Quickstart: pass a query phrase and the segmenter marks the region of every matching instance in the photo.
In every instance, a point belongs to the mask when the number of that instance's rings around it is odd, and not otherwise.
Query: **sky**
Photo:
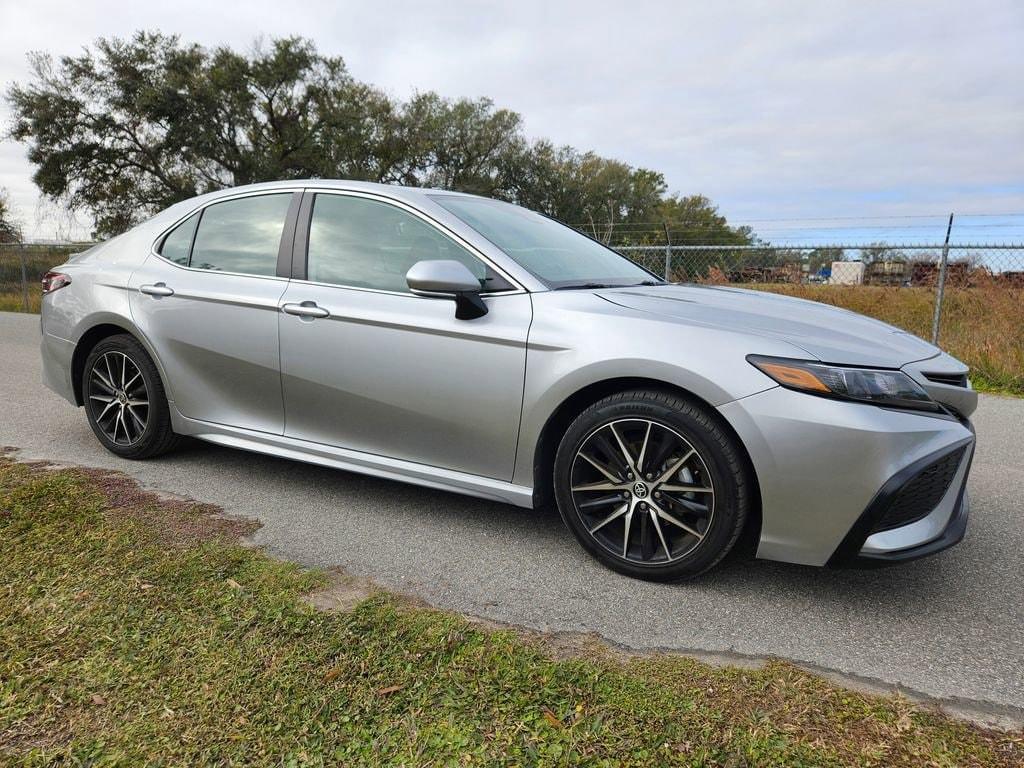
[[[766,239],[797,244],[828,241],[868,242],[885,237],[894,242],[941,242],[949,212],[957,213],[954,240],[1024,243],[1024,4],[1020,0],[845,2],[575,2],[362,1],[304,2],[149,0],[145,2],[0,0],[0,85],[26,81],[28,51],[75,54],[100,36],[126,36],[141,28],[179,34],[185,40],[249,50],[258,39],[300,34],[313,40],[322,53],[343,56],[352,75],[402,98],[429,89],[451,97],[486,97],[523,115],[526,133],[663,172],[671,192],[708,195],[733,224],[748,223]],[[86,219],[77,229],[38,198],[23,145],[0,140],[0,185],[7,188],[29,235],[40,239],[89,231]],[[0,101],[0,122],[7,131],[11,112]]]

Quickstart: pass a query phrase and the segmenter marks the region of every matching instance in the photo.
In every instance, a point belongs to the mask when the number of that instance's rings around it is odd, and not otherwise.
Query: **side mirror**
[[[410,291],[416,295],[428,297],[454,299],[456,303],[456,319],[473,319],[483,316],[489,310],[480,295],[481,284],[465,264],[454,260],[424,260],[416,263],[407,271],[406,280]]]

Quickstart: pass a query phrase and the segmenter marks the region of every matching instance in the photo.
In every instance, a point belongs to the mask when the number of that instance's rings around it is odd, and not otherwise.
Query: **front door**
[[[278,306],[288,280],[276,274],[286,216],[294,197],[291,192],[247,196],[212,204],[178,225],[158,244],[159,256],[151,254],[129,281],[132,318],[154,348],[168,380],[165,385],[176,409],[189,418],[281,435],[284,425],[279,359]]]
[[[516,289],[465,247],[408,208],[364,195],[319,192],[314,199],[308,234],[307,280],[292,280],[282,299],[282,305],[305,305],[316,310],[308,316],[280,314],[281,358],[287,436],[502,480],[511,480],[520,416],[531,304],[529,295]],[[406,289],[405,274],[414,262],[425,259],[461,259],[488,288],[498,289],[484,297],[490,312],[474,320],[456,320],[453,301],[415,296]]]

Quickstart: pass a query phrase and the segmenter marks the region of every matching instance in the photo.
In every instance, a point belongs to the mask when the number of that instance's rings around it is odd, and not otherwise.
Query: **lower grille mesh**
[[[966,446],[944,456],[927,467],[904,485],[893,497],[887,509],[873,529],[872,533],[888,530],[909,524],[925,517],[937,506],[949,488],[966,450]]]

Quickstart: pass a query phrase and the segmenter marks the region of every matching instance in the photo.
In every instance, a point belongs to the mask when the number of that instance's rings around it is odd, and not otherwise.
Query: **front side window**
[[[307,277],[310,281],[396,292],[408,292],[406,274],[415,263],[424,260],[457,260],[466,265],[481,282],[484,291],[506,290],[512,287],[467,250],[426,222],[394,205],[361,197],[319,193],[315,198],[310,225],[308,248]]]
[[[622,286],[661,282],[655,276],[609,248],[554,220],[519,206],[486,198],[452,195],[434,195],[431,199],[471,227],[551,288],[606,286]]]
[[[288,209],[292,199],[292,193],[253,196],[213,204],[203,209],[195,236],[189,264],[194,268],[254,275],[276,276],[278,253]]]

